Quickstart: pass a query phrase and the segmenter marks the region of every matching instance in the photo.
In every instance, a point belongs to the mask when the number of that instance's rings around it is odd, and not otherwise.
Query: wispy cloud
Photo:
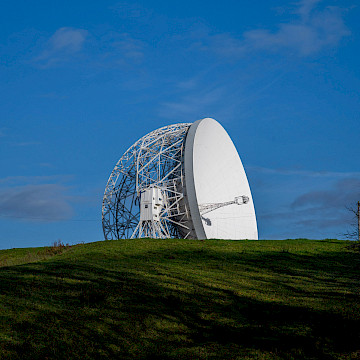
[[[64,95],[60,95],[53,92],[49,93],[47,93],[36,95],[35,96],[35,97],[48,99],[63,100],[68,98],[68,96]]]
[[[58,29],[50,39],[49,44],[50,42],[51,49],[49,49],[53,52],[66,51],[72,53],[80,51],[87,35],[87,31],[82,29],[77,29],[64,27],[59,29]]]
[[[54,167],[54,164],[46,162],[42,162],[42,163],[37,164],[42,167],[50,168]]]
[[[180,118],[186,116],[193,118],[199,118],[203,117],[210,116],[209,111],[223,98],[224,94],[224,89],[220,87],[215,88],[203,90],[201,91],[193,92],[190,94],[185,95],[177,101],[171,102],[166,102],[162,103],[159,112],[160,116],[175,119]]]
[[[297,3],[297,8],[295,9],[295,13],[301,16],[301,18],[305,20],[309,18],[309,15],[313,10],[322,0],[302,0]]]
[[[259,200],[258,218],[261,229],[265,232],[267,237],[282,238],[303,236],[313,238],[338,237],[342,238],[351,224],[352,214],[345,207],[352,206],[360,196],[360,173],[352,172],[343,173],[337,172],[285,171],[271,171],[267,169],[254,176],[262,178],[262,183],[254,190]],[[277,229],[272,235],[268,233],[268,228]]]
[[[37,184],[52,183],[54,182],[59,183],[63,183],[74,179],[74,175],[54,175],[50,176],[9,176],[2,178],[0,178],[0,185],[3,184],[7,186],[19,185],[28,184]]]
[[[355,204],[356,200],[360,198],[360,178],[349,178],[339,180],[331,187],[325,190],[317,191],[309,191],[297,197],[292,203],[289,213],[296,215],[295,224],[296,225],[308,230],[319,231],[333,228],[344,229],[334,236],[343,237],[351,223],[352,217],[352,213],[347,210],[347,207]]]
[[[308,56],[319,52],[325,48],[329,48],[336,47],[343,38],[351,34],[344,22],[342,9],[334,6],[321,6],[321,0],[302,0],[297,5],[294,12],[297,19],[279,23],[275,32],[265,28],[254,29],[247,31],[242,34],[242,38],[236,38],[228,34],[218,34],[210,37],[209,48],[220,54],[231,57],[236,56],[242,56],[250,52],[257,51],[268,51],[275,52],[284,50],[302,56]]]
[[[360,198],[360,175],[359,178],[352,178],[342,179],[336,182],[333,187],[327,190],[317,191],[310,191],[297,197],[292,203],[291,206],[293,209],[306,208],[337,209],[345,207],[347,205],[351,205],[356,199]]]
[[[132,19],[146,21],[150,20],[150,18],[154,16],[154,12],[150,9],[143,6],[142,5],[131,2],[121,1],[123,2],[119,2],[114,5],[109,7],[112,10],[120,17],[126,19]]]
[[[360,172],[343,172],[321,171],[302,170],[292,169],[278,169],[270,168],[255,166],[247,166],[247,170],[260,173],[267,174],[282,175],[289,176],[293,176],[318,177],[341,178],[360,177]]]
[[[73,55],[81,51],[84,43],[88,34],[87,30],[67,27],[62,27],[57,30],[50,38],[45,46],[43,50],[34,60],[37,64],[44,67],[48,67],[59,63],[68,60]]]
[[[119,62],[133,62],[137,63],[141,62],[144,56],[143,49],[144,51],[144,43],[141,41],[132,37],[129,33],[122,33],[118,34],[113,32],[107,35],[107,40],[110,45],[109,54],[113,58],[117,58]]]
[[[33,141],[30,141],[26,142],[21,142],[11,143],[12,146],[23,147],[35,145],[39,145],[42,143],[40,142]]]
[[[67,188],[61,185],[55,184],[40,184],[38,185],[31,185],[19,186],[0,190],[0,215],[24,220],[53,221],[57,221],[69,218],[73,215],[73,210],[66,196]]]
[[[90,66],[94,69],[102,70],[103,69],[125,68],[128,70],[133,65],[137,66],[142,63],[145,57],[146,44],[145,42],[134,37],[128,33],[120,33],[116,31],[108,31],[100,35],[94,35],[89,42],[90,46],[84,51],[84,55],[86,55],[86,66]]]

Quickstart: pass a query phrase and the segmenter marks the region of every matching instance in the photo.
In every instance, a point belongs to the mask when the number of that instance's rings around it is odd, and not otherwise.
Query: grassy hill
[[[347,249],[349,242],[330,240],[319,241],[301,240],[273,241],[199,241],[138,239],[132,240],[98,242],[64,248],[17,249],[0,251],[0,359],[360,359],[360,252]]]

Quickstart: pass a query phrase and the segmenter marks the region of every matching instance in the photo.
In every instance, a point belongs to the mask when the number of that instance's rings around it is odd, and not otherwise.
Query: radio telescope
[[[153,131],[139,139],[122,156],[114,168],[106,185],[102,207],[102,223],[105,240],[148,237],[154,238],[221,239],[258,239],[256,217],[250,189],[242,163],[234,145],[224,128],[214,119],[207,118],[191,123],[183,123],[166,126]]]

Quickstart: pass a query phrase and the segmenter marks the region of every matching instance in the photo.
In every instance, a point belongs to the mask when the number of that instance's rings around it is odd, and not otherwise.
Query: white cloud
[[[81,51],[83,47],[85,41],[88,34],[87,30],[67,27],[62,27],[55,32],[50,38],[47,43],[44,50],[33,60],[43,67],[47,67],[69,59],[73,55]]]
[[[317,52],[328,46],[336,46],[342,38],[350,33],[345,26],[338,10],[333,8],[328,8],[304,21],[304,17],[299,21],[293,23],[281,24],[276,32],[271,32],[267,30],[253,30],[244,34],[245,42],[254,49],[263,49],[270,50],[287,49],[295,51],[301,55],[309,55]]]
[[[83,44],[87,35],[87,30],[68,28],[67,26],[62,28],[58,29],[50,39],[49,43],[53,52],[66,51],[73,53],[81,50]]]
[[[266,29],[254,29],[243,33],[242,39],[238,39],[227,34],[220,34],[210,37],[211,48],[220,54],[228,56],[240,56],[253,51],[259,51],[264,50],[273,52],[286,50],[301,56],[306,56],[314,54],[324,49],[337,46],[343,38],[350,35],[350,31],[344,23],[342,10],[337,7],[332,6],[320,7],[321,0],[304,0],[298,3],[294,12],[298,18],[294,20],[277,24],[277,30],[273,31]]]
[[[316,5],[322,1],[323,0],[302,0],[298,4],[297,3],[298,7],[295,11],[295,13],[299,14],[303,19],[307,19],[312,10],[316,7]]]

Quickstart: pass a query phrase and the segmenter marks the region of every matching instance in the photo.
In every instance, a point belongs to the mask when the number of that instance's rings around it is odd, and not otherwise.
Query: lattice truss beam
[[[240,196],[238,196],[234,198],[234,200],[226,202],[215,203],[205,204],[200,204],[199,207],[199,211],[201,215],[204,215],[219,208],[234,204],[240,205],[247,204],[249,201],[249,197],[244,195]]]
[[[110,176],[104,194],[102,209],[102,222],[105,239],[114,239],[140,237],[156,237],[160,238],[181,237],[187,237],[190,232],[188,227],[190,216],[183,194],[184,182],[183,155],[185,138],[190,124],[184,123],[167,126],[156,130],[146,135],[140,139],[127,150],[117,163]],[[164,206],[160,213],[158,222],[152,222],[140,225],[139,221],[140,215],[140,200],[141,192],[152,187],[160,188],[164,198]]]

